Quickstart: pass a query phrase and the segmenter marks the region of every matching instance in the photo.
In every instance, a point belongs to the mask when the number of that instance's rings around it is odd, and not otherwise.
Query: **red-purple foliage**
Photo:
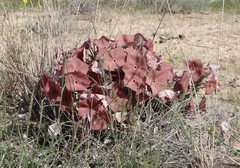
[[[191,86],[197,85],[206,87],[206,96],[217,90],[219,86],[215,78],[216,72],[220,67],[212,65],[205,69],[201,60],[197,60],[189,61],[184,63],[184,71],[180,71],[173,68],[170,63],[164,62],[161,56],[158,56],[153,50],[153,45],[152,40],[144,38],[142,34],[138,33],[135,35],[121,35],[115,40],[111,40],[104,36],[99,39],[91,40],[86,41],[81,47],[70,50],[61,50],[55,54],[55,59],[54,72],[52,77],[44,74],[38,82],[42,89],[42,94],[48,98],[50,103],[58,104],[60,112],[71,110],[75,120],[81,124],[82,128],[93,130],[99,130],[106,129],[114,122],[126,121],[135,106],[143,105],[145,100],[155,97],[159,99],[163,104],[169,101],[178,101],[179,96],[189,94]],[[202,111],[206,110],[206,99],[205,96],[199,106]],[[211,74],[213,74],[212,78],[204,83],[201,80]],[[189,110],[193,108],[193,102],[184,107]]]
[[[212,78],[208,81],[204,83],[205,89],[206,87],[206,92],[205,93],[206,95],[210,95],[211,94],[215,91],[215,92],[219,89],[220,85],[217,81],[213,75]]]

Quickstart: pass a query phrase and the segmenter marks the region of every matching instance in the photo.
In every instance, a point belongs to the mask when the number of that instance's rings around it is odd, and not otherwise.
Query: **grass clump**
[[[239,15],[240,11],[240,1],[238,0],[226,0],[228,1],[224,1],[224,7],[224,11],[231,14],[238,13]],[[222,10],[223,2],[223,1],[214,1],[216,2],[211,2],[209,5],[211,9],[211,11],[216,12],[217,12]]]
[[[201,12],[207,9],[209,1],[204,1],[206,0],[201,1],[191,0],[168,0],[170,1],[164,0],[139,0],[136,2],[140,5],[147,6],[155,9],[153,10],[158,13],[159,12],[169,12],[170,9],[172,13],[183,13],[188,14],[192,12]]]
[[[1,3],[1,7],[0,9],[3,10],[7,10],[14,11],[18,10],[31,9],[32,7],[36,8],[36,7],[38,8],[43,6],[43,1],[41,0],[20,0],[22,1],[16,0],[10,0],[8,1],[4,0],[2,4]]]
[[[88,15],[95,11],[96,9],[96,5],[92,2],[90,2],[86,1],[86,2],[78,0],[74,0],[76,1],[71,1],[68,6],[66,10],[66,14],[75,15],[80,15],[80,14],[84,15]]]

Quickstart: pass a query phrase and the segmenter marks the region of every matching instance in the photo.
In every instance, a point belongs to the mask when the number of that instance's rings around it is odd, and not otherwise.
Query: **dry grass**
[[[1,167],[117,167],[239,167],[240,159],[239,112],[239,93],[240,81],[238,77],[240,60],[239,55],[240,51],[239,32],[240,23],[239,15],[235,14],[206,13],[176,14],[172,15],[166,13],[158,30],[158,25],[163,13],[153,13],[151,8],[136,10],[137,5],[130,5],[112,9],[96,5],[96,9],[86,15],[74,15],[63,13],[64,9],[50,3],[52,1],[45,1],[43,8],[26,8],[16,12],[4,12],[0,17],[1,22],[0,51],[1,76],[0,117],[0,163]],[[48,116],[49,111],[53,112],[53,107],[46,107],[45,102],[39,93],[37,82],[43,72],[51,74],[54,54],[58,48],[78,47],[89,38],[98,38],[104,35],[113,39],[121,34],[134,34],[140,32],[146,37],[152,38],[157,29],[157,34],[154,39],[155,53],[160,53],[176,67],[181,67],[183,61],[201,58],[203,62],[222,65],[222,69],[219,74],[219,80],[221,84],[221,91],[217,95],[209,96],[208,113],[196,119],[191,119],[183,115],[178,104],[171,110],[164,114],[154,111],[150,105],[134,111],[142,116],[135,119],[128,131],[120,133],[113,130],[107,130],[99,132],[90,131],[78,138],[76,128],[55,137],[48,135],[47,130],[49,125],[55,122],[54,117]],[[221,136],[219,124],[226,120],[231,127],[224,140]],[[161,37],[175,37],[183,33],[186,39],[169,39],[163,43],[159,43]]]

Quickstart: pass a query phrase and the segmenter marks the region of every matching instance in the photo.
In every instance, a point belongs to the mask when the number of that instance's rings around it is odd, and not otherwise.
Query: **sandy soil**
[[[237,76],[240,72],[240,60],[239,56],[240,50],[240,19],[239,15],[230,15],[226,14],[222,17],[221,13],[208,13],[202,14],[198,13],[184,14],[177,14],[171,15],[167,13],[164,17],[160,14],[152,14],[148,11],[127,11],[117,12],[106,10],[99,10],[93,15],[96,17],[86,16],[60,16],[56,13],[51,12],[47,13],[29,13],[17,12],[1,17],[3,23],[18,27],[19,31],[24,30],[30,33],[36,23],[44,24],[42,22],[52,23],[54,24],[63,19],[65,20],[59,24],[66,24],[61,34],[49,39],[48,47],[54,52],[53,48],[60,47],[75,47],[80,46],[83,42],[89,38],[98,38],[104,35],[113,39],[122,34],[130,34],[141,33],[146,37],[152,39],[155,32],[154,45],[156,53],[163,55],[166,60],[170,60],[174,66],[181,68],[183,61],[187,60],[200,59],[206,63],[218,64],[222,66],[219,76],[219,79],[222,86],[221,100],[235,104],[239,101],[240,89],[239,91],[240,81]],[[184,40],[172,39],[168,40],[163,43],[158,43],[162,37],[166,38],[178,36],[180,34],[185,34]],[[161,23],[159,28],[160,21]]]
[[[206,63],[218,64],[222,66],[222,70],[220,71],[219,78],[221,85],[222,85],[221,100],[229,102],[238,102],[239,98],[240,90],[239,91],[240,82],[238,79],[238,75],[240,71],[239,62],[240,64],[240,20],[238,15],[224,15],[222,20],[221,14],[201,14],[197,13],[187,14],[176,14],[172,15],[168,14],[165,15],[159,28],[158,27],[162,17],[161,14],[140,13],[140,12],[124,14],[120,15],[115,13],[110,13],[107,15],[103,11],[96,20],[97,30],[97,34],[92,35],[96,37],[103,35],[114,38],[120,34],[130,34],[141,33],[148,38],[153,38],[153,34],[157,32],[157,34],[154,39],[155,44],[154,45],[156,53],[161,53],[165,59],[170,60],[173,65],[179,67],[183,66],[180,62],[185,60],[200,59]],[[168,40],[163,43],[159,43],[161,37],[175,37],[180,34],[184,34],[186,38],[182,40],[174,39]]]
[[[138,12],[129,12],[97,11],[97,17],[83,16],[66,16],[65,23],[69,23],[67,28],[59,35],[49,38],[50,42],[44,44],[54,52],[53,48],[58,47],[75,47],[80,46],[83,42],[89,38],[98,38],[104,35],[113,39],[121,34],[130,34],[141,33],[146,37],[152,39],[155,32],[154,45],[156,53],[162,54],[165,59],[170,61],[175,66],[180,68],[185,60],[201,59],[205,63],[218,64],[222,66],[219,76],[219,80],[221,85],[221,92],[216,96],[220,99],[216,99],[215,108],[224,112],[222,120],[230,120],[232,116],[238,116],[240,104],[238,104],[240,97],[240,81],[239,77],[240,69],[240,19],[239,15],[224,15],[223,20],[221,14],[200,14],[200,13],[165,15],[159,27],[159,24],[162,18],[162,14],[152,14],[148,11]],[[51,13],[49,14],[27,13],[18,12],[10,14],[7,17],[2,15],[0,19],[4,24],[8,23],[14,27],[18,28],[19,32],[24,31],[31,33],[34,37],[34,33],[29,30],[44,16],[47,21],[54,22],[59,18],[58,14]],[[176,39],[170,39],[160,44],[161,38],[175,37],[182,33],[186,37],[182,40]],[[235,148],[240,150],[240,145],[237,145]]]
[[[124,10],[120,12],[108,10],[99,10],[91,16],[59,16],[58,13],[49,12],[41,13],[14,12],[4,16],[0,16],[3,24],[8,24],[13,27],[17,27],[20,31],[25,30],[29,33],[37,23],[44,24],[40,22],[55,23],[60,21],[58,20],[64,19],[64,21],[59,23],[68,25],[63,28],[63,32],[59,35],[53,37],[47,47],[53,48],[57,45],[61,47],[75,47],[80,46],[83,42],[89,38],[98,38],[104,35],[113,39],[121,34],[130,34],[141,33],[148,38],[153,38],[153,34],[156,33],[154,40],[154,45],[156,53],[163,55],[165,59],[170,60],[174,66],[181,67],[180,61],[181,62],[187,59],[202,59],[205,63],[219,64],[222,66],[222,70],[219,75],[222,86],[226,86],[230,83],[234,89],[230,88],[225,89],[225,99],[239,100],[239,96],[240,92],[238,88],[240,84],[237,79],[240,71],[240,60],[239,56],[240,50],[240,19],[239,15],[231,15],[225,14],[222,20],[222,15],[219,13],[208,13],[202,14],[198,13],[184,14],[177,14],[171,15],[167,13],[161,23],[162,14],[153,14],[149,11],[128,11]],[[168,40],[163,43],[159,43],[160,37],[175,37],[180,34],[184,34],[186,38],[182,40],[174,39]],[[160,27],[158,27],[160,22],[161,22]]]

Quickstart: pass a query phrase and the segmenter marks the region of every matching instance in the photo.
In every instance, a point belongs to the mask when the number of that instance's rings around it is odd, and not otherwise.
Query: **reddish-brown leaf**
[[[142,83],[144,82],[145,76],[147,74],[148,70],[146,63],[146,60],[141,56],[134,56],[132,55],[127,57],[127,60],[125,64],[122,69],[125,74],[124,77],[124,85],[129,88],[137,92]]]
[[[170,75],[169,74],[168,71],[158,71],[153,69],[147,74],[146,79],[146,83],[150,86],[152,90],[152,94],[155,95],[156,95],[160,92],[166,89],[167,89],[167,81],[172,78],[168,76]]]
[[[181,92],[185,92],[186,94],[189,84],[189,78],[187,74],[187,72],[184,72],[181,78],[178,78],[174,86],[174,89],[172,89],[176,92],[180,91]]]
[[[186,106],[185,109],[186,111],[190,111],[194,109],[194,103],[192,99]]]
[[[104,36],[103,36],[99,39],[93,40],[93,43],[98,46],[98,52],[96,56],[95,60],[97,60],[103,55],[107,52],[106,51],[116,47],[115,45],[115,41],[113,40],[111,40]]]
[[[168,62],[162,62],[159,64],[158,65],[156,70],[161,71],[169,71],[167,72],[171,74],[168,74],[170,78],[171,79],[172,79],[172,75],[173,76],[171,71],[172,69],[172,67],[170,63]]]
[[[125,45],[127,44],[125,43],[134,42],[134,37],[135,39],[134,35],[128,35],[122,34],[124,35],[121,35],[116,39],[118,47],[119,46],[123,46],[123,44],[126,48],[129,47]]]
[[[82,61],[84,62],[83,58],[84,56],[84,48],[82,47],[78,48],[76,48],[74,53],[74,57],[76,57]]]
[[[189,61],[184,63],[184,70],[188,72],[189,69],[192,73],[193,71],[192,76],[193,82],[197,82],[199,78],[205,74],[205,68],[204,68],[201,60],[199,59],[191,61]]]
[[[60,86],[55,83],[56,82],[52,80],[48,75],[44,74],[40,80],[39,79],[38,83],[41,87],[43,90],[42,89],[42,94],[45,96],[47,96],[50,102],[50,103],[59,102],[60,102],[61,91]]]
[[[80,60],[78,57],[74,56],[73,58],[66,62],[66,67],[64,72],[65,74],[73,72],[82,72],[83,74],[87,74],[87,73],[89,69],[89,65]]]
[[[142,34],[138,33],[134,35],[134,41],[137,43],[137,47],[139,51],[142,51],[144,47],[147,51],[149,51],[153,52],[153,44],[151,39],[146,39]]]
[[[130,56],[137,56],[139,53],[132,47],[131,47],[124,49],[125,53],[126,51],[127,57]]]
[[[72,95],[73,97],[72,92],[70,92],[65,89],[64,90],[62,94],[60,105],[61,105],[60,108],[63,112],[64,111],[71,110],[72,106],[73,108]]]
[[[91,71],[89,71],[87,75],[89,80],[91,80],[91,81],[100,85],[103,85],[104,84],[104,80],[102,75]]]
[[[102,130],[107,129],[108,125],[109,126],[112,119],[112,118],[109,112],[104,109],[106,108],[103,108],[101,103],[99,100],[98,102],[96,98],[91,98],[87,99],[81,100],[77,103],[77,115],[81,118],[77,117],[77,121],[82,124],[84,128],[92,130]]]
[[[94,40],[93,41],[94,45],[95,44],[100,48],[107,48],[108,47],[110,43],[115,42],[114,40],[111,40],[105,36],[102,36],[101,38]]]
[[[120,69],[125,63],[125,57],[126,55],[123,49],[118,47],[119,48],[117,48],[107,51],[106,52],[104,59],[104,68],[105,70],[116,71]]]
[[[126,111],[128,107],[128,98],[126,94],[118,89],[119,88],[116,88],[112,91],[114,92],[107,97],[107,101],[111,110],[115,112]]]
[[[217,85],[217,81],[213,75],[212,78],[208,81],[204,83],[204,85],[206,89],[206,90],[205,94],[208,95],[212,94],[215,90],[216,93],[218,87],[220,86],[219,83]]]
[[[206,106],[206,98],[207,97],[203,96],[201,102],[199,104],[199,109],[201,112],[201,114],[207,113]]]
[[[151,87],[153,95],[157,95],[160,92],[166,89],[167,89],[167,83],[168,81],[173,79],[173,76],[171,70],[172,67],[171,67],[170,63],[169,63],[164,62],[160,64],[156,70],[155,69],[151,69],[149,73],[147,75],[146,79],[146,83]]]
[[[91,82],[83,73],[79,71],[80,72],[76,71],[78,72],[72,72],[65,75],[66,90],[67,89],[69,91],[81,91],[86,90],[88,86],[89,86]]]
[[[91,92],[94,94],[99,94],[103,95],[104,93],[103,88],[100,87],[99,84],[94,83],[94,84],[90,86],[92,87]]]

